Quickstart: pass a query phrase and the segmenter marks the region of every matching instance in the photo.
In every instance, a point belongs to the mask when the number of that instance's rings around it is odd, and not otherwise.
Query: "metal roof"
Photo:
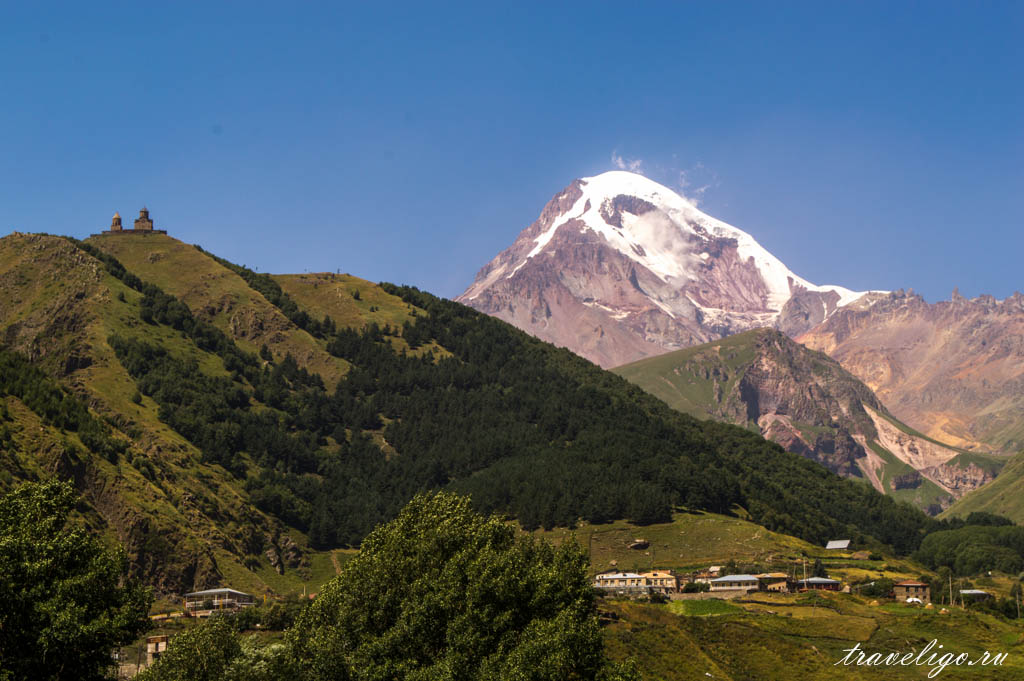
[[[626,573],[605,573],[596,575],[594,579],[621,579],[625,578],[636,579],[643,578],[643,576],[637,573]]]
[[[829,578],[819,577],[813,577],[805,580],[799,580],[798,583],[832,584],[836,584],[840,583],[839,580]]]
[[[832,540],[828,542],[826,546],[826,550],[843,549],[848,549],[851,542],[848,538],[844,540]]]
[[[712,583],[716,582],[739,581],[751,581],[755,582],[759,580],[756,576],[748,575],[729,575],[710,580]]]
[[[186,597],[196,596],[217,595],[223,595],[230,594],[246,596],[252,596],[249,594],[228,588],[216,588],[195,592],[187,593]]]

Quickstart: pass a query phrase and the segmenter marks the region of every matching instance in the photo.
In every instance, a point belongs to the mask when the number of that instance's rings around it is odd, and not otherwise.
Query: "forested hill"
[[[334,391],[298,377],[288,360],[276,362],[270,375],[285,374],[284,387],[269,387],[249,376],[219,388],[201,375],[147,350],[144,343],[114,343],[119,356],[143,389],[161,404],[164,419],[230,470],[240,466],[234,452],[247,452],[259,465],[259,474],[249,473],[247,486],[257,506],[309,532],[315,547],[354,545],[376,524],[391,517],[418,490],[447,485],[472,494],[479,508],[504,510],[529,527],[623,518],[646,522],[666,518],[673,505],[727,512],[739,505],[767,526],[817,541],[861,531],[904,549],[915,547],[926,519],[857,485],[844,482],[744,430],[698,421],[677,414],[621,379],[564,350],[560,350],[472,309],[410,288],[382,287],[408,304],[415,315],[399,324],[343,325],[320,316],[332,308],[302,310],[297,301],[310,303],[310,287],[330,290],[328,283],[315,281],[304,287],[219,260],[252,288],[323,341],[325,351],[351,367]],[[97,247],[117,247],[144,279],[151,259],[126,240],[97,240]],[[287,419],[268,419],[256,403],[287,413]],[[181,386],[191,386],[199,403],[189,403]],[[231,393],[251,386],[250,403]]]
[[[88,485],[102,469],[115,476],[95,494],[123,488],[119,503],[135,507],[130,527],[113,503],[95,509],[118,534],[136,533],[139,549],[129,554],[152,570],[182,557],[153,538],[175,524],[214,536],[203,572],[179,570],[168,585],[203,586],[217,581],[229,559],[257,571],[270,554],[277,570],[286,569],[306,542],[319,549],[356,545],[372,527],[393,516],[416,491],[444,487],[471,493],[478,508],[503,510],[528,528],[625,518],[644,523],[664,519],[673,507],[747,513],[760,524],[816,542],[837,537],[871,535],[903,552],[913,550],[934,521],[857,483],[849,482],[738,427],[696,420],[676,412],[613,374],[469,308],[419,291],[331,275],[271,277],[228,263],[166,236],[98,238],[72,245],[61,238],[17,235],[0,240],[0,274],[12,296],[0,311],[6,341],[82,400],[112,429],[93,454],[88,436],[76,438],[86,451],[74,472],[79,485]],[[33,402],[14,394],[8,420]],[[33,469],[31,475],[68,474],[59,468]],[[104,443],[131,439],[129,449]]]
[[[593,523],[623,517],[642,523],[665,519],[674,505],[727,513],[741,506],[760,524],[819,543],[833,536],[869,534],[904,551],[916,545],[930,521],[914,509],[896,503],[861,484],[846,481],[745,429],[681,415],[626,381],[569,352],[537,340],[499,320],[409,287],[384,287],[428,314],[402,331],[412,347],[431,339],[453,355],[435,362],[405,359],[351,331],[341,332],[330,348],[355,366],[349,380],[339,385],[338,392],[369,401],[388,421],[383,438],[401,454],[388,460],[398,477],[406,478],[411,468],[427,484],[445,484],[470,493],[481,508],[506,510],[527,526],[570,524],[581,517]]]

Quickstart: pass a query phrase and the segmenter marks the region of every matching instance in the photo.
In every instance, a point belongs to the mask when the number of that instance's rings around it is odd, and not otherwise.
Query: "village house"
[[[807,579],[797,580],[797,588],[802,591],[813,590],[840,591],[841,585],[841,581],[824,577],[812,577]]]
[[[256,601],[252,595],[228,588],[217,588],[185,594],[185,611],[188,615],[200,617],[208,616],[216,611],[234,610],[255,605]]]
[[[594,582],[594,587],[602,590],[618,592],[647,592],[647,581],[645,577],[639,573],[627,572],[609,572],[596,575]]]
[[[900,602],[907,602],[910,598],[918,599],[923,603],[930,602],[930,586],[920,581],[912,580],[906,580],[893,585],[893,590],[894,598]]]
[[[832,540],[826,543],[826,550],[848,550],[850,546],[851,541],[848,539],[841,540]]]
[[[595,575],[593,587],[606,591],[633,594],[658,592],[665,594],[677,592],[679,588],[679,579],[671,570],[654,570],[644,573],[622,572],[609,572]]]
[[[759,581],[758,577],[750,575],[727,575],[710,580],[710,591],[757,590],[759,585]]]
[[[146,643],[146,667],[152,666],[166,649],[169,641],[169,635],[147,636]]]
[[[679,580],[677,576],[670,571],[662,570],[657,570],[643,573],[641,575],[647,582],[647,586],[653,591],[666,594],[671,593],[676,593],[679,589]]]
[[[722,567],[720,566],[711,566],[708,568],[694,573],[689,581],[696,583],[710,583],[711,580],[720,576]]]
[[[757,575],[758,583],[758,589],[761,591],[776,592],[782,593],[790,590],[788,574],[779,572],[765,573]]]

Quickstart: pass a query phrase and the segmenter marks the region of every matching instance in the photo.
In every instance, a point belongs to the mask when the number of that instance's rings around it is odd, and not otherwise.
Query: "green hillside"
[[[818,544],[838,535],[891,545],[900,553],[912,551],[933,522],[860,484],[843,480],[746,430],[683,416],[612,374],[468,308],[410,288],[379,286],[341,275],[262,276],[163,235],[99,237],[80,245],[60,237],[13,235],[0,240],[0,279],[9,295],[0,304],[0,326],[6,346],[110,428],[110,438],[127,443],[123,452],[101,451],[54,422],[39,426],[50,439],[75,445],[75,465],[69,469],[37,455],[36,420],[45,419],[8,390],[3,485],[51,475],[71,475],[91,507],[85,515],[128,548],[134,568],[166,593],[227,583],[258,591],[279,592],[314,586],[331,574],[333,550],[356,546],[370,529],[390,517],[417,491],[445,487],[471,494],[478,509],[501,511],[531,530],[628,520],[647,525],[669,521],[675,508],[743,514],[756,524]]]
[[[987,485],[964,496],[945,512],[942,517],[965,517],[974,512],[988,512],[1005,516],[1017,523],[1024,523],[1024,453],[1020,453],[1009,460],[996,479]]]
[[[876,542],[855,546],[857,551],[866,552],[869,557],[854,557],[854,551],[826,551],[823,544],[813,544],[792,536],[770,531],[764,527],[738,517],[704,512],[678,512],[667,522],[640,526],[623,520],[594,526],[585,522],[572,529],[535,530],[533,534],[558,544],[564,541],[576,541],[589,553],[592,573],[615,570],[671,569],[683,574],[733,562],[741,569],[780,571],[796,575],[816,560],[822,561],[830,575],[851,582],[883,577],[898,580],[917,577],[930,571],[912,560],[896,556]],[[648,546],[639,549],[630,547],[638,539],[644,540]]]
[[[876,666],[836,665],[856,643],[868,654],[917,653],[935,639],[937,652],[967,653],[972,659],[980,659],[984,652],[1008,654],[1001,666],[946,666],[937,678],[991,680],[1024,678],[1024,637],[1018,624],[985,614],[954,608],[948,613],[893,604],[873,605],[867,600],[849,594],[818,593],[789,596],[755,594],[737,603],[718,601],[677,602],[661,606],[621,602],[605,602],[601,607],[610,623],[605,630],[606,648],[613,659],[635,658],[645,680],[676,681],[705,681],[709,679],[790,681],[821,680],[924,679],[937,666]],[[695,604],[718,604],[718,608],[691,608]]]
[[[825,354],[810,350],[772,329],[758,329],[625,365],[613,370],[675,409],[698,418],[711,418],[741,425],[781,444],[788,450],[819,462],[838,474],[863,480],[882,492],[936,513],[972,487],[981,485],[995,477],[1004,462],[1001,458],[974,454],[940,443],[913,430],[889,415],[869,388]]]
[[[276,360],[290,353],[302,367],[322,376],[327,385],[333,386],[347,370],[347,363],[325,352],[324,344],[289,320],[279,309],[247,284],[244,279],[201,250],[165,235],[154,234],[143,236],[100,236],[89,239],[88,243],[113,256],[128,270],[181,300],[199,317],[211,323],[232,338],[242,350],[255,353],[265,344]],[[356,314],[349,321],[362,324]]]

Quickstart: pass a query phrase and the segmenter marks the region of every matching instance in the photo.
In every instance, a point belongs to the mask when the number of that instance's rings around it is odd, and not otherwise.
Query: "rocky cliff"
[[[911,292],[900,291],[882,297],[869,307],[843,309],[796,339],[809,347],[826,352],[873,389],[892,414],[934,438],[973,450],[1014,452],[1024,447],[1024,297],[1018,293],[1000,302],[988,295],[968,300],[954,292],[951,300],[930,304]]]
[[[683,412],[749,426],[789,450],[816,461],[842,476],[864,478],[880,491],[907,499],[932,512],[939,512],[959,496],[992,480],[1001,463],[998,459],[964,459],[966,453],[923,436],[891,417],[871,389],[826,355],[805,348],[777,330],[761,329],[626,365],[613,370]]]

